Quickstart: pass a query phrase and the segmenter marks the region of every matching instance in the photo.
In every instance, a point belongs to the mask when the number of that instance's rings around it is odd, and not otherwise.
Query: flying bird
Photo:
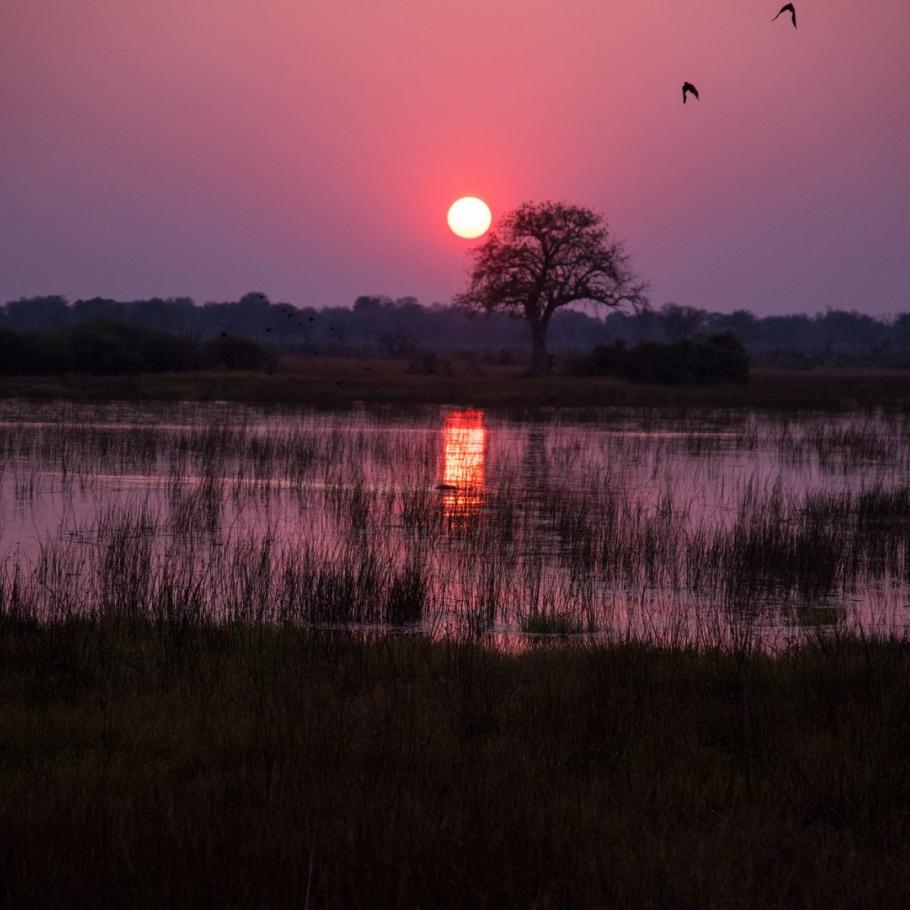
[[[782,7],[778,13],[771,21],[776,21],[783,13],[788,12],[790,13],[792,19],[793,27],[797,28],[796,10],[793,3],[788,3]]]
[[[683,103],[687,103],[687,94],[690,93],[699,101],[699,93],[695,86],[689,82],[684,82],[682,87]]]

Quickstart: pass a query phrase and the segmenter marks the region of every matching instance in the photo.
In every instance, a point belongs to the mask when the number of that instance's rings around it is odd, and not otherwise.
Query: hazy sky
[[[360,293],[415,294],[425,303],[448,300],[462,285],[467,244],[451,236],[444,221],[448,204],[462,194],[480,195],[499,213],[525,200],[563,199],[603,210],[652,284],[655,304],[669,300],[720,310],[748,307],[763,313],[819,310],[828,305],[884,314],[910,308],[910,0],[797,0],[799,30],[783,18],[769,22],[783,0],[169,0],[1,0],[0,16],[0,300],[45,293],[126,298],[190,294],[199,302],[260,290],[299,305],[349,304]],[[687,78],[699,87],[702,101],[681,105],[680,85]]]

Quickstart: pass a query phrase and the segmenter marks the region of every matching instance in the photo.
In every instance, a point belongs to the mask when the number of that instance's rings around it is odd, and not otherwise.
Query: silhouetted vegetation
[[[52,331],[19,331],[0,327],[0,376],[44,375],[71,372],[108,376],[185,371],[209,368],[231,370],[263,370],[271,364],[272,356],[261,344],[250,338],[224,334],[205,342],[155,329],[113,321],[94,321]]]
[[[436,304],[425,306],[412,297],[394,299],[379,295],[361,296],[351,307],[299,308],[286,303],[271,303],[264,294],[252,293],[235,302],[195,304],[189,298],[140,300],[125,302],[99,298],[68,303],[62,296],[13,301],[0,308],[0,326],[23,333],[54,332],[88,322],[116,323],[168,333],[202,342],[228,335],[248,337],[274,349],[305,357],[372,357],[416,360],[425,352],[448,354],[463,351],[481,352],[492,362],[528,365],[526,324],[503,312],[476,314],[459,307]],[[560,357],[621,341],[632,347],[643,342],[675,342],[703,334],[732,333],[740,340],[756,365],[796,368],[873,365],[910,368],[910,312],[890,318],[875,318],[861,313],[829,310],[818,314],[758,317],[747,311],[716,313],[669,303],[658,309],[618,310],[595,316],[566,306],[553,313],[546,336],[558,369]],[[33,338],[34,352],[25,361],[58,362],[45,342]],[[0,348],[0,364],[6,357],[7,347]]]
[[[266,369],[272,364],[272,357],[264,347],[252,339],[242,336],[225,334],[211,340],[201,347],[202,367],[208,366],[230,370],[255,371]]]
[[[471,250],[472,263],[466,291],[458,296],[456,303],[470,310],[489,312],[502,311],[525,319],[531,335],[531,374],[538,376],[551,372],[551,362],[547,347],[548,326],[556,312],[574,303],[587,302],[614,309],[625,304],[637,307],[646,305],[645,292],[647,285],[631,268],[630,259],[621,242],[613,238],[603,217],[592,210],[562,203],[545,202],[524,204],[501,217],[483,242]]]
[[[8,907],[152,906],[386,907],[905,906],[910,898],[910,739],[908,735],[910,652],[906,642],[838,639],[775,657],[744,653],[664,651],[632,643],[585,647],[544,647],[510,657],[474,643],[311,635],[288,625],[210,625],[194,620],[191,602],[178,601],[148,622],[118,613],[46,626],[5,614],[0,621],[0,700],[4,717],[0,791],[0,886]]]
[[[234,371],[212,370],[112,376],[83,376],[75,383],[66,375],[0,377],[0,399],[95,401],[227,401],[260,404],[296,404],[325,409],[347,409],[361,402],[370,406],[438,404],[496,408],[518,413],[554,408],[648,407],[697,410],[728,408],[786,412],[810,411],[881,410],[887,413],[910,413],[910,371],[899,368],[822,367],[794,375],[791,369],[753,367],[749,384],[671,385],[639,383],[608,376],[558,374],[533,382],[520,381],[527,367],[490,364],[481,357],[473,363],[465,358],[414,364],[399,360],[338,358],[300,359],[282,358],[274,371]]]
[[[702,335],[670,343],[643,342],[630,349],[624,341],[617,341],[610,345],[597,347],[577,365],[579,371],[605,376],[615,376],[639,382],[675,385],[682,384],[705,385],[724,382],[743,383],[748,382],[750,365],[749,355],[739,340],[730,332]]]

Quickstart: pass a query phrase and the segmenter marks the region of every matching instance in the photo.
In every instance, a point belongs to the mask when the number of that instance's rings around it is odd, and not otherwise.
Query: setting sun
[[[458,236],[465,239],[475,239],[486,233],[492,222],[492,214],[488,205],[481,199],[474,197],[463,197],[453,203],[448,212],[447,218],[450,229]]]

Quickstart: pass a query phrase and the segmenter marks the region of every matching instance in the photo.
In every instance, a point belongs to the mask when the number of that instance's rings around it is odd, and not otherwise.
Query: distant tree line
[[[21,299],[0,306],[0,328],[29,336],[30,353],[15,355],[22,366],[56,364],[55,369],[82,369],[91,361],[118,365],[117,371],[137,370],[182,369],[181,364],[213,364],[227,345],[238,345],[241,338],[258,342],[257,354],[243,354],[265,364],[270,350],[288,350],[302,355],[373,356],[415,359],[427,352],[486,351],[506,361],[527,359],[528,333],[525,323],[504,313],[474,314],[454,305],[423,305],[412,297],[361,296],[350,307],[304,308],[270,301],[263,293],[250,293],[234,302],[195,304],[190,298],[152,299],[123,302],[104,298],[70,301],[58,296]],[[548,340],[552,353],[583,352],[620,341],[631,347],[644,342],[676,342],[701,336],[731,333],[742,342],[754,363],[799,366],[822,364],[910,366],[910,312],[884,319],[831,308],[815,315],[757,316],[743,309],[725,315],[670,303],[658,309],[645,307],[596,315],[566,307],[553,314]],[[0,346],[0,372],[10,373],[11,337],[7,331]],[[112,349],[126,338],[116,326],[143,329],[116,358]],[[179,343],[156,336],[154,332],[180,336]]]

